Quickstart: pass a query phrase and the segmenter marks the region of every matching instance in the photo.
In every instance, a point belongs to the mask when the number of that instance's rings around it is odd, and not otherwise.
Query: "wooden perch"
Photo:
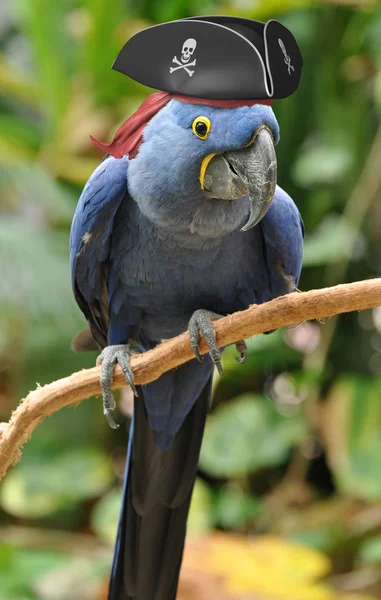
[[[273,300],[264,304],[252,306],[246,310],[232,314],[213,323],[218,345],[222,347],[257,334],[313,319],[322,319],[342,313],[367,309],[381,305],[381,278],[379,278],[300,293],[296,292]],[[9,423],[0,423],[0,480],[10,466],[18,461],[21,455],[20,448],[28,439],[38,424],[64,406],[73,405],[86,398],[100,394],[99,376],[100,366],[81,371],[30,392],[13,413]],[[163,342],[153,350],[133,357],[131,363],[137,384],[144,384],[156,379],[165,372],[195,358],[189,342],[189,333],[183,333],[175,338]],[[119,366],[116,366],[113,386],[113,390],[127,385]],[[208,351],[203,339],[200,348],[201,355]]]

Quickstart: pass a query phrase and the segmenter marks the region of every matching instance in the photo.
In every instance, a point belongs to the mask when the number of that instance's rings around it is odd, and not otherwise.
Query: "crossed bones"
[[[188,67],[197,65],[196,64],[196,59],[193,60],[193,62],[188,62],[187,64],[183,64],[178,60],[176,56],[172,59],[172,62],[180,66],[175,67],[170,67],[170,73],[171,73],[180,69],[184,69],[188,74],[190,76],[194,75],[194,70],[192,70],[188,69]]]
[[[283,53],[284,57],[284,61],[288,69],[288,74],[291,74],[291,70],[294,71],[296,71],[291,63],[291,58],[288,54],[286,50],[285,46],[282,40],[283,39],[278,38],[278,42]]]
[[[288,73],[291,74],[291,70],[293,71],[295,70],[293,65],[291,63],[291,59],[289,55],[288,55],[284,57],[284,61],[287,66],[288,70]]]

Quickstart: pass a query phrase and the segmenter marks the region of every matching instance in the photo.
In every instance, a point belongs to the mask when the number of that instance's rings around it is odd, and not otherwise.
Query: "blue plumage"
[[[246,232],[241,231],[251,210],[248,197],[237,200],[219,200],[206,198],[200,186],[200,165],[205,156],[240,149],[248,144],[256,130],[264,125],[271,131],[275,142],[279,140],[279,129],[272,108],[258,105],[227,109],[188,104],[173,99],[153,117],[144,130],[143,142],[136,157],[131,161],[109,157],[94,172],[81,195],[73,221],[70,244],[73,287],[77,300],[89,323],[92,333],[100,348],[108,345],[125,344],[131,339],[136,340],[142,351],[153,347],[162,340],[186,330],[189,319],[200,308],[220,314],[228,314],[294,290],[299,280],[302,260],[302,223],[298,210],[289,196],[278,186],[269,209],[259,224]],[[203,394],[207,402],[213,365],[208,355],[201,365],[195,359],[142,388],[140,392],[143,399],[148,426],[140,436],[145,438],[146,448],[135,447],[135,458],[150,449],[149,459],[141,459],[141,475],[150,490],[154,461],[171,460],[177,443],[183,449],[175,451],[187,461],[186,447],[180,440],[199,409],[192,407]],[[152,600],[143,581],[126,574],[121,565],[121,536],[127,535],[129,517],[123,512],[123,523],[120,527],[111,588],[123,587],[126,596],[111,592],[110,598],[133,598]],[[190,125],[199,114],[210,118],[211,127],[208,139],[200,140],[194,134]],[[151,500],[135,494],[132,476],[132,503],[138,520],[150,514]],[[194,480],[199,447],[194,452],[190,474],[177,473],[179,490],[185,485],[184,500],[189,496],[189,482]],[[174,598],[177,576],[171,574],[171,593],[163,583],[163,593],[158,582],[155,600]],[[166,547],[164,542],[159,565],[150,575],[154,579],[165,567]],[[156,448],[150,446],[148,429],[153,429]],[[157,481],[154,495],[166,488],[163,482]],[[156,465],[156,472],[168,473],[169,467]],[[178,539],[181,560],[183,532]],[[141,544],[145,534],[141,528],[138,538]],[[139,425],[134,436],[138,445]]]

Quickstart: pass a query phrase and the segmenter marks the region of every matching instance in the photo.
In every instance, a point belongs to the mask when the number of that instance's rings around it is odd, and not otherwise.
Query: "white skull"
[[[191,58],[194,52],[197,45],[197,43],[195,39],[191,38],[188,38],[184,43],[182,47],[181,60],[184,63],[188,63]]]

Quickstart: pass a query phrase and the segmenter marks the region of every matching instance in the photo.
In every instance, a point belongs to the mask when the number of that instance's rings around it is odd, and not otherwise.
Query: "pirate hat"
[[[302,59],[296,40],[288,29],[273,19],[266,23],[244,18],[225,16],[203,16],[182,19],[153,26],[138,32],[126,43],[113,64],[113,68],[150,87],[185,96],[219,100],[271,99],[288,97],[297,89],[301,75]]]

